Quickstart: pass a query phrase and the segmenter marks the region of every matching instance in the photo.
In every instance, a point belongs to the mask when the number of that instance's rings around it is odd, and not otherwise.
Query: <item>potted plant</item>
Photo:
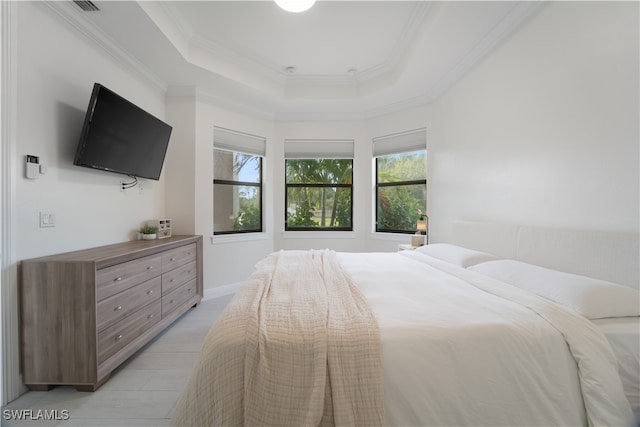
[[[144,240],[153,240],[157,238],[158,227],[156,226],[144,225],[139,229],[139,233],[141,233],[141,238]]]

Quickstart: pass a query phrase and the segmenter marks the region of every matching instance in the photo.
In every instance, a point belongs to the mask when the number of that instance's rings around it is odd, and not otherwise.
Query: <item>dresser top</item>
[[[24,263],[39,262],[88,262],[95,263],[96,268],[103,268],[130,260],[159,253],[177,247],[192,243],[202,242],[202,236],[198,235],[183,235],[154,240],[138,240],[119,243],[85,249],[30,259],[22,261]]]

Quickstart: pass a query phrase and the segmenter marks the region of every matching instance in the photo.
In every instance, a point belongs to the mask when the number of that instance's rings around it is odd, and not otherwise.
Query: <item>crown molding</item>
[[[260,119],[267,120],[274,120],[274,114],[267,111],[252,107],[247,104],[232,101],[225,97],[218,96],[194,86],[169,86],[166,93],[166,98],[187,98],[213,106],[213,107],[224,108],[230,111],[247,115]]]
[[[482,40],[475,45],[432,87],[426,88],[424,92],[412,98],[386,104],[374,109],[364,109],[357,111],[345,111],[339,107],[339,99],[336,104],[338,111],[332,112],[314,110],[313,102],[325,99],[327,94],[334,92],[342,94],[339,98],[346,101],[350,100],[355,101],[360,97],[370,92],[367,88],[378,80],[387,78],[392,79],[393,75],[391,63],[397,63],[406,60],[406,55],[410,53],[412,46],[407,46],[404,52],[398,54],[369,76],[365,76],[366,72],[360,72],[350,76],[291,76],[287,78],[284,100],[299,100],[304,103],[306,99],[310,101],[309,106],[295,111],[275,111],[271,114],[257,113],[256,109],[234,102],[230,104],[223,98],[200,92],[211,103],[232,107],[236,111],[249,112],[255,116],[266,117],[271,116],[277,121],[345,121],[370,119],[425,105],[430,105],[466,74],[484,57],[502,41],[508,37],[519,25],[531,16],[542,2],[538,0],[529,2],[519,2],[511,10]],[[422,6],[413,21],[424,25],[417,25],[424,37],[447,4],[425,2],[421,2]],[[417,28],[406,31],[406,39],[415,41]]]
[[[460,61],[456,64],[426,93],[406,100],[386,105],[376,109],[365,111],[365,117],[373,118],[415,107],[431,104],[453,86],[456,82],[473,69],[480,60],[485,57],[501,42],[506,39],[542,5],[542,0],[534,0],[525,2],[518,2],[510,12],[479,42],[468,51]]]
[[[73,2],[59,1],[42,1],[34,3],[39,6],[51,16],[66,24],[85,39],[117,63],[134,74],[143,81],[149,83],[162,93],[166,92],[167,84],[152,71],[130,54],[124,50],[108,36],[82,15],[85,13],[97,13],[95,12],[82,12]]]
[[[427,93],[397,102],[387,104],[379,108],[366,110],[363,114],[366,119],[371,119],[403,111],[409,109],[419,107],[428,106],[432,104],[437,97],[432,93]]]
[[[330,112],[317,112],[289,111],[287,112],[276,112],[274,115],[274,120],[279,123],[286,122],[319,122],[328,121],[337,122],[360,121],[364,120],[366,116],[361,112],[342,112],[338,111]]]
[[[517,3],[493,29],[479,42],[475,45],[433,85],[409,99],[389,103],[373,109],[367,109],[364,96],[371,95],[395,79],[398,69],[404,67],[419,37],[426,37],[446,5],[440,2],[418,2],[411,23],[401,37],[394,55],[390,60],[371,69],[360,71],[347,76],[284,75],[282,70],[275,70],[273,64],[268,64],[204,39],[193,33],[187,23],[181,21],[170,3],[148,4],[144,2],[139,6],[162,30],[186,60],[195,53],[201,63],[207,56],[221,64],[227,63],[227,77],[217,71],[218,76],[230,82],[239,82],[238,73],[244,73],[245,86],[261,96],[272,97],[272,102],[262,103],[263,108],[257,107],[249,101],[238,101],[230,96],[221,96],[200,88],[190,89],[192,93],[188,94],[183,87],[169,86],[96,27],[70,2],[47,1],[41,3],[45,9],[68,24],[102,51],[146,81],[151,83],[168,96],[192,96],[203,102],[262,119],[281,121],[327,121],[360,120],[374,118],[411,108],[431,104],[467,73],[500,42],[506,38],[539,7],[541,0]],[[328,112],[325,107],[313,107],[316,102],[323,103],[331,99],[335,100],[335,112]],[[345,109],[340,106],[342,101],[349,102],[352,107]],[[291,102],[302,106],[294,109],[285,107]],[[167,34],[163,26],[171,28],[171,34]]]
[[[173,1],[164,1],[155,3],[141,2],[142,9],[149,15],[153,11],[148,8],[154,6],[159,8],[157,12],[162,13],[165,18],[175,27],[175,31],[187,42],[195,36],[195,32],[189,23],[178,13]]]
[[[222,62],[233,65],[243,70],[250,70],[262,79],[281,85],[285,83],[288,77],[286,70],[280,70],[278,66],[264,58],[258,58],[254,56],[242,53],[205,38],[199,35],[195,35],[190,41],[190,45],[192,49],[196,49],[211,57],[216,58],[216,62]],[[217,70],[209,70],[217,73]]]
[[[481,40],[466,53],[461,60],[450,69],[440,80],[436,82],[432,88],[432,95],[434,99],[438,97],[444,93],[473,68],[481,59],[485,57],[501,42],[506,39],[524,22],[533,14],[545,0],[533,0],[531,1],[518,2],[504,18]]]
[[[168,37],[172,35],[186,41],[187,46],[182,43],[178,45],[174,43],[185,59],[195,65],[203,65],[204,60],[197,60],[198,64],[188,51],[197,50],[215,59],[215,61],[230,64],[243,70],[249,70],[263,79],[279,85],[291,85],[298,86],[302,84],[319,85],[331,84],[356,86],[361,83],[378,78],[385,78],[388,74],[397,72],[397,68],[406,61],[406,57],[412,49],[417,36],[425,30],[425,21],[430,25],[433,21],[428,17],[441,6],[433,6],[431,2],[421,1],[415,3],[412,15],[395,46],[392,50],[391,56],[382,62],[364,70],[359,70],[352,74],[348,73],[332,75],[322,75],[308,74],[304,75],[290,74],[279,65],[257,54],[222,45],[199,35],[182,18],[177,9],[168,2],[161,8],[167,19],[159,20],[153,18],[160,12],[149,9],[143,1],[142,8],[156,23],[161,31]],[[209,68],[209,71],[221,74],[218,70]]]
[[[389,73],[401,73],[413,52],[418,39],[424,34],[430,30],[442,10],[443,5],[439,2],[423,1],[415,2],[414,11],[409,22],[400,37],[389,58],[381,64],[356,74],[360,81],[366,81],[381,77]]]

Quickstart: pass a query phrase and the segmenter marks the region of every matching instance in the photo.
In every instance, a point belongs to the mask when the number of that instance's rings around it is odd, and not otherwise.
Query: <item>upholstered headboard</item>
[[[612,232],[571,230],[469,221],[457,221],[453,223],[452,238],[454,244],[494,254],[501,257],[518,260],[545,267],[613,282],[640,289],[640,240],[638,234]]]

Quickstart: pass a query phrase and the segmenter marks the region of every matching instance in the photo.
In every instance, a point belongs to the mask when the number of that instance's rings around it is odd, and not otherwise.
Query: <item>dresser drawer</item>
[[[162,279],[162,296],[166,295],[174,290],[181,285],[196,278],[196,262],[194,261],[163,274]]]
[[[164,317],[175,309],[179,307],[184,303],[196,295],[196,281],[195,279],[179,287],[170,293],[162,297],[162,316]]]
[[[195,243],[183,246],[168,251],[162,255],[162,268],[163,272],[167,272],[177,267],[196,260],[197,250]]]
[[[161,301],[157,300],[133,314],[99,333],[98,336],[98,364],[102,363],[135,339],[161,319]]]
[[[20,261],[18,294],[20,317],[20,362],[23,382],[29,389],[38,390],[57,385],[71,385],[82,391],[95,391],[107,380],[113,371],[202,299],[202,236],[173,236],[153,241],[129,241]],[[163,277],[166,273],[164,309],[169,314],[163,318]]]
[[[162,289],[161,284],[161,277],[156,277],[148,281],[135,286],[101,301],[97,305],[97,329],[99,331],[115,323],[153,301],[160,298]]]
[[[162,266],[162,255],[153,255],[102,269],[97,271],[96,275],[97,293],[96,297],[98,301],[116,294],[138,284],[146,281],[161,274]]]

